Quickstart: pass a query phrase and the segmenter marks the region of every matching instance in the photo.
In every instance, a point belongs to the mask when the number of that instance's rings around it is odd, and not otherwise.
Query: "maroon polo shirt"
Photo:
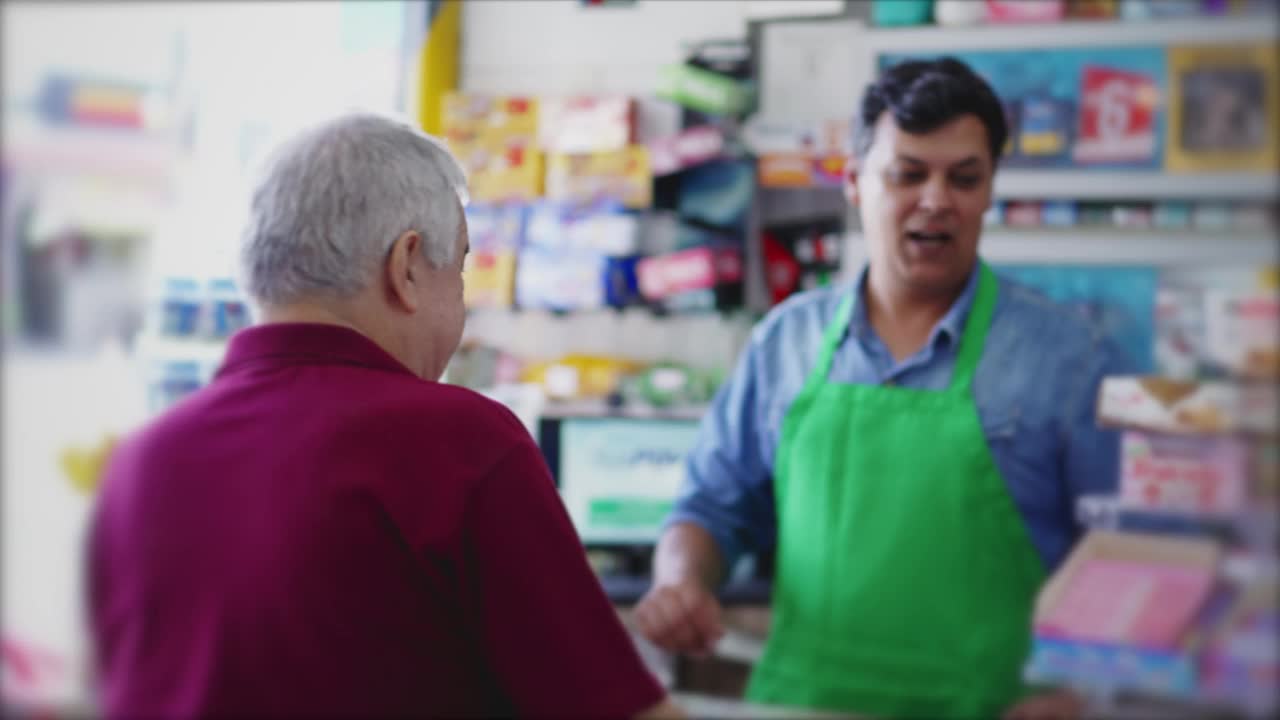
[[[94,517],[90,540],[89,612],[102,709],[109,718],[282,715],[292,717],[473,716],[624,717],[658,703],[665,693],[646,670],[592,572],[538,450],[521,423],[507,409],[467,389],[421,380],[361,334],[337,326],[294,324],[252,327],[233,337],[224,366],[212,383],[124,442],[113,455]]]

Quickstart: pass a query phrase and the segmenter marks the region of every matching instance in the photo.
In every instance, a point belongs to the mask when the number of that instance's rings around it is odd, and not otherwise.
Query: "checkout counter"
[[[682,483],[684,459],[696,440],[700,415],[689,413],[609,413],[596,408],[559,408],[551,407],[538,418],[536,439],[603,588],[627,626],[632,629],[631,612],[650,587],[653,550]],[[761,711],[740,702],[751,667],[760,656],[768,630],[773,557],[753,557],[736,569],[720,592],[726,634],[710,658],[674,657],[657,649],[633,631],[637,646],[651,669],[676,695],[694,699],[692,707],[704,707],[715,712],[691,712],[695,716],[723,716],[729,702],[743,707],[729,716],[758,717]]]

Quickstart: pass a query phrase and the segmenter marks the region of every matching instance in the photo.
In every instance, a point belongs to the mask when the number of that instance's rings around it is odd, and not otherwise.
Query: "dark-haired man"
[[[794,706],[841,709],[881,717],[1055,717],[1079,713],[1079,703],[1068,693],[1031,694],[1019,679],[1029,646],[1033,602],[1045,577],[1061,562],[1081,532],[1072,513],[1076,497],[1113,488],[1117,440],[1093,422],[1093,397],[1103,375],[1126,370],[1118,350],[1082,317],[1017,284],[995,277],[977,255],[983,215],[991,203],[994,173],[1008,132],[1000,102],[988,85],[959,60],[910,61],[890,68],[865,93],[846,181],[847,197],[861,212],[868,264],[854,284],[800,294],[774,310],[757,326],[733,376],[715,399],[687,465],[686,486],[656,552],[654,585],[637,610],[642,631],[659,646],[678,652],[707,652],[721,632],[715,589],[742,553],[777,548],[772,631],[748,690],[754,700]]]

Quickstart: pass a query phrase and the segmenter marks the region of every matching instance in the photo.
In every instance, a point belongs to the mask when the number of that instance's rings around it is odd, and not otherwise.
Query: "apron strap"
[[[979,261],[978,266],[979,278],[974,299],[967,318],[960,344],[949,390],[968,394],[983,349],[993,313],[998,289],[998,280],[985,262]],[[806,390],[823,385],[827,380],[835,352],[847,329],[853,310],[856,289],[842,299],[832,320],[825,329],[817,361],[805,384]]]
[[[825,329],[817,361],[813,370],[809,375],[804,386],[807,390],[823,385],[827,380],[835,352],[848,326],[851,317],[854,304],[856,288],[844,297],[837,308],[834,318]]]
[[[955,392],[967,394],[970,390],[975,372],[983,351],[987,334],[993,315],[998,288],[997,278],[985,262],[979,260],[978,267],[979,277],[974,299],[968,315],[960,343],[949,389]]]

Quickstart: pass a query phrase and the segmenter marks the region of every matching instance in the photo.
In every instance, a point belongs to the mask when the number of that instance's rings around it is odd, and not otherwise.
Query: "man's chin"
[[[931,264],[914,264],[909,267],[906,276],[907,284],[916,291],[932,294],[953,292],[964,285],[969,276],[969,269],[958,267],[954,264],[929,263]]]

